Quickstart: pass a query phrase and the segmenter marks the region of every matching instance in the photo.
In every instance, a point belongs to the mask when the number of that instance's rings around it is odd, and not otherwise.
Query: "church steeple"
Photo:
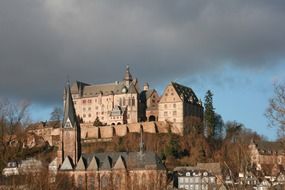
[[[61,142],[60,146],[58,150],[58,158],[61,164],[68,156],[71,159],[74,164],[76,164],[81,154],[81,140],[80,125],[77,119],[73,101],[69,82],[68,82],[65,88],[64,105],[64,116],[61,131]]]
[[[68,81],[66,86],[65,89],[65,94],[64,107],[64,111],[63,126],[61,127],[66,128],[75,128],[79,127],[78,124],[75,110],[71,93],[69,81]]]
[[[130,84],[133,80],[132,76],[130,72],[129,65],[127,65],[126,67],[125,76],[124,74],[124,79],[126,86],[129,86]]]

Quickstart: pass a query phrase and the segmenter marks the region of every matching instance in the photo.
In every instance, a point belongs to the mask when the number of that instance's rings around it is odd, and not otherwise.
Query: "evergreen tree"
[[[97,126],[103,126],[103,123],[99,120],[98,116],[97,116],[93,124],[93,126],[99,127]]]
[[[206,93],[204,101],[205,112],[204,113],[204,121],[206,132],[205,130],[207,137],[209,137],[210,138],[214,136],[215,130],[215,113],[213,105],[213,94],[209,89]]]

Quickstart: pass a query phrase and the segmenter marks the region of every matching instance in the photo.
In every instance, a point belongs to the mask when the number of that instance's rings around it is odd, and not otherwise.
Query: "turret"
[[[129,69],[129,65],[127,65],[124,77],[124,81],[126,86],[129,87],[131,82],[133,81],[133,79]]]

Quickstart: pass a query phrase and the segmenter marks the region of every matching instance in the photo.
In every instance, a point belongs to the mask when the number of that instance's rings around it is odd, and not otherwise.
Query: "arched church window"
[[[133,96],[132,101],[132,106],[135,106],[135,98]]]
[[[109,190],[110,188],[110,184],[111,186],[109,178],[107,175],[103,175],[101,178],[101,189],[104,190]]]
[[[83,176],[79,175],[78,178],[78,189],[81,190],[83,189]]]

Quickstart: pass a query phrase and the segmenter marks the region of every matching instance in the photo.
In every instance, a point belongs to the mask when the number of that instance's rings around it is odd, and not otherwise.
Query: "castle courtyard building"
[[[158,121],[167,121],[171,123],[175,127],[177,131],[176,133],[183,134],[189,132],[190,128],[190,119],[197,119],[202,122],[203,116],[203,108],[202,103],[197,97],[193,90],[190,88],[172,81],[165,89],[160,99],[158,106]]]

